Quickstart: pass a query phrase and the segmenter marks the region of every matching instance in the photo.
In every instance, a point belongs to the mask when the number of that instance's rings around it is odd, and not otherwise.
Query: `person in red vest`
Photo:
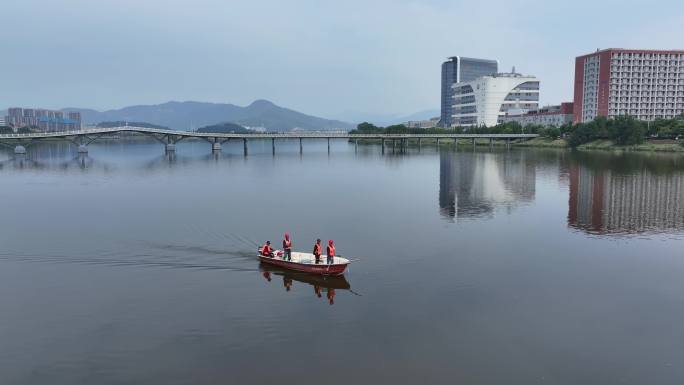
[[[265,279],[267,279],[268,282],[271,282],[272,278],[271,277],[271,272],[266,271],[268,272],[263,272],[263,275]]]
[[[313,249],[313,253],[315,257],[315,263],[318,264],[321,262],[321,256],[322,252],[321,239],[317,239]]]
[[[291,260],[292,243],[290,239],[289,233],[284,233],[283,248],[284,252],[283,256],[283,260]]]
[[[327,292],[327,296],[330,305],[334,305],[334,298],[336,294],[334,288],[328,288]]]
[[[327,264],[333,264],[335,255],[335,248],[333,239],[328,241],[327,252]]]
[[[270,245],[271,244],[268,240],[264,246],[262,246],[261,253],[264,256],[273,257],[272,253],[273,251]]]

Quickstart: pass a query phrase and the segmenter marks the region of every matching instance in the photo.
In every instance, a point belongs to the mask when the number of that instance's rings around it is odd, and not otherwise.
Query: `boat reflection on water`
[[[325,295],[330,305],[334,304],[336,294],[336,290],[347,290],[355,294],[351,289],[350,284],[343,275],[337,276],[324,276],[298,272],[294,272],[269,265],[261,263],[259,268],[267,282],[271,282],[277,278],[282,277],[284,289],[289,292],[293,289],[293,281],[297,281],[303,283],[313,286],[315,296],[319,298],[323,297],[325,290]]]

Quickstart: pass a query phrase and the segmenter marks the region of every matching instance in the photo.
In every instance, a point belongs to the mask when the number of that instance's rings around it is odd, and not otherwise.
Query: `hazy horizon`
[[[45,2],[33,0],[8,0],[3,8],[8,16],[0,26],[0,34],[12,37],[1,41],[3,82],[0,109],[15,106],[51,108],[87,108],[102,111],[134,105],[151,105],[172,101],[192,101],[246,105],[261,98],[310,115],[339,119],[348,116],[401,116],[439,108],[440,64],[450,55],[499,59],[501,72],[515,66],[520,73],[535,75],[541,79],[541,104],[554,104],[571,100],[575,56],[610,47],[633,48],[678,49],[684,29],[684,4],[673,1],[660,1],[656,6],[640,7],[640,12],[629,12],[630,2],[609,1],[600,3],[583,0],[565,4],[550,4],[536,0],[513,3],[496,1],[479,4],[459,1],[382,0],[371,3],[354,0],[343,3],[254,1],[250,2],[199,0],[190,7],[179,1],[100,1],[96,3],[80,0]]]

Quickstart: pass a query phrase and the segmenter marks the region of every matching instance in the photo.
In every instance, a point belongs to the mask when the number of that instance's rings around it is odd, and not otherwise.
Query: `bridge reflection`
[[[37,161],[22,155],[19,155],[4,161],[0,161],[0,170],[55,170],[68,171],[74,169],[86,170],[96,168],[106,171],[111,171],[113,167],[105,163],[96,160],[84,154],[81,154],[72,158],[64,159],[57,161]]]

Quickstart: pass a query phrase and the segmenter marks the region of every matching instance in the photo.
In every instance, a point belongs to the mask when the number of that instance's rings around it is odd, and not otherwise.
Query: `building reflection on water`
[[[684,229],[684,173],[655,173],[647,169],[632,173],[618,173],[610,169],[593,169],[583,165],[572,165],[569,171],[569,201],[568,224],[572,227],[593,233],[626,233],[653,232]]]
[[[439,200],[440,212],[443,217],[451,220],[467,217],[478,217],[491,215],[496,207],[512,208],[521,203],[534,201],[535,197],[535,187],[536,181],[535,164],[525,151],[515,151],[511,152],[470,152],[464,153],[440,152],[440,179]]]

